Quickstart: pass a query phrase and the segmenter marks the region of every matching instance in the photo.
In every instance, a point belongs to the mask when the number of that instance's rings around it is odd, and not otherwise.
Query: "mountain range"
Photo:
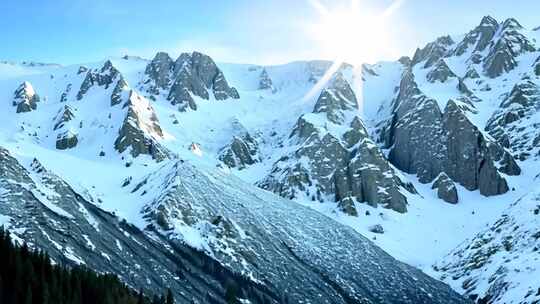
[[[177,58],[160,51],[152,59],[130,56],[77,65],[0,62],[0,186],[0,223],[7,227],[15,240],[48,252],[55,264],[84,265],[101,272],[112,272],[134,289],[143,288],[157,292],[170,287],[179,303],[260,303],[536,303],[540,301],[540,79],[540,31],[524,29],[515,18],[500,22],[487,15],[474,29],[463,35],[443,36],[397,61],[356,66],[326,61],[301,61],[272,66],[220,63],[200,52],[184,53]]]

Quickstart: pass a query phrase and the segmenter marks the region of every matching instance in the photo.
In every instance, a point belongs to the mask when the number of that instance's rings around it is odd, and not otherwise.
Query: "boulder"
[[[437,193],[438,197],[446,202],[453,204],[458,204],[458,196],[457,189],[454,183],[445,173],[441,173],[435,180],[432,185],[432,189],[437,189]]]

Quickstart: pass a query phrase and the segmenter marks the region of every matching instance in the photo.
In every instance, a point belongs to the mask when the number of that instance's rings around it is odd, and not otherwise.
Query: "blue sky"
[[[230,0],[226,1],[212,0],[55,0],[0,0],[0,60],[24,61],[29,60],[67,64],[100,60],[106,57],[126,54],[150,57],[158,50],[164,50],[176,55],[183,51],[199,50],[209,54],[219,61],[268,64],[285,62],[297,59],[326,58],[319,41],[306,32],[306,25],[316,23],[321,16],[308,0]],[[388,18],[387,33],[391,45],[380,52],[379,59],[384,60],[403,55],[411,55],[415,48],[441,35],[466,32],[478,24],[482,16],[489,14],[500,20],[513,16],[527,27],[540,26],[540,0],[484,0],[470,1],[462,0],[444,1],[422,0],[404,0],[401,6]],[[359,0],[362,6],[377,14],[390,4],[392,0]],[[328,10],[351,0],[319,0]]]

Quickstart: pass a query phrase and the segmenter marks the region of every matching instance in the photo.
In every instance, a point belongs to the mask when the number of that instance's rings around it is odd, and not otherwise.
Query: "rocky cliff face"
[[[240,96],[235,88],[230,87],[223,73],[209,56],[196,52],[191,54],[185,53],[181,54],[175,62],[165,53],[158,53],[148,65],[145,72],[147,78],[142,85],[146,92],[152,95],[166,94],[166,98],[181,111],[189,109],[196,110],[197,106],[193,97],[198,97],[207,100],[209,100],[211,91],[215,100],[238,99]]]
[[[540,132],[538,131],[540,124],[537,118],[539,114],[540,106],[540,91],[537,84],[529,80],[524,80],[514,86],[511,92],[509,92],[502,102],[499,109],[494,113],[487,123],[486,130],[503,146],[508,148],[514,152],[520,160],[525,160],[531,157],[536,157],[540,156],[538,151],[540,147]]]
[[[390,148],[389,159],[396,167],[406,172],[418,175],[420,181],[424,183],[430,182],[442,172],[446,173],[450,178],[470,190],[480,189],[481,193],[485,195],[495,195],[505,193],[509,189],[501,173],[512,175],[520,174],[520,169],[510,154],[496,142],[486,137],[469,119],[466,113],[474,111],[474,104],[469,97],[463,95],[457,100],[449,100],[442,112],[439,107],[439,103],[435,100],[426,96],[419,88],[412,70],[408,69],[403,74],[398,94],[395,100],[393,113],[384,134],[386,145]],[[436,65],[432,71],[440,69]]]
[[[158,118],[149,102],[143,97],[138,94],[134,91],[130,91],[128,100],[124,103],[123,108],[127,109],[126,115],[114,144],[116,150],[121,153],[129,149],[130,154],[134,157],[144,154],[149,155],[157,161],[161,161],[167,157],[168,152],[156,141],[163,137],[163,132],[159,124]]]
[[[16,108],[16,112],[19,113],[29,112],[37,109],[37,104],[40,100],[39,95],[37,95],[34,89],[30,83],[25,81],[20,85],[14,93],[13,104]]]
[[[283,157],[275,163],[271,172],[259,185],[263,188],[289,198],[305,197],[314,201],[330,199],[337,202],[342,210],[352,215],[357,215],[355,203],[366,202],[374,206],[380,205],[401,212],[405,212],[407,202],[403,193],[403,185],[378,148],[371,140],[358,115],[358,107],[355,95],[346,80],[339,72],[326,89],[322,91],[315,105],[313,113],[305,114],[299,118],[291,134],[291,141],[296,150],[291,154]]]

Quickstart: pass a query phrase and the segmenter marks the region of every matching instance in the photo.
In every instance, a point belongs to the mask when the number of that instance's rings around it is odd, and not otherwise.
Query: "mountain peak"
[[[479,27],[498,27],[499,25],[498,21],[493,17],[489,15],[483,17],[479,25]]]

